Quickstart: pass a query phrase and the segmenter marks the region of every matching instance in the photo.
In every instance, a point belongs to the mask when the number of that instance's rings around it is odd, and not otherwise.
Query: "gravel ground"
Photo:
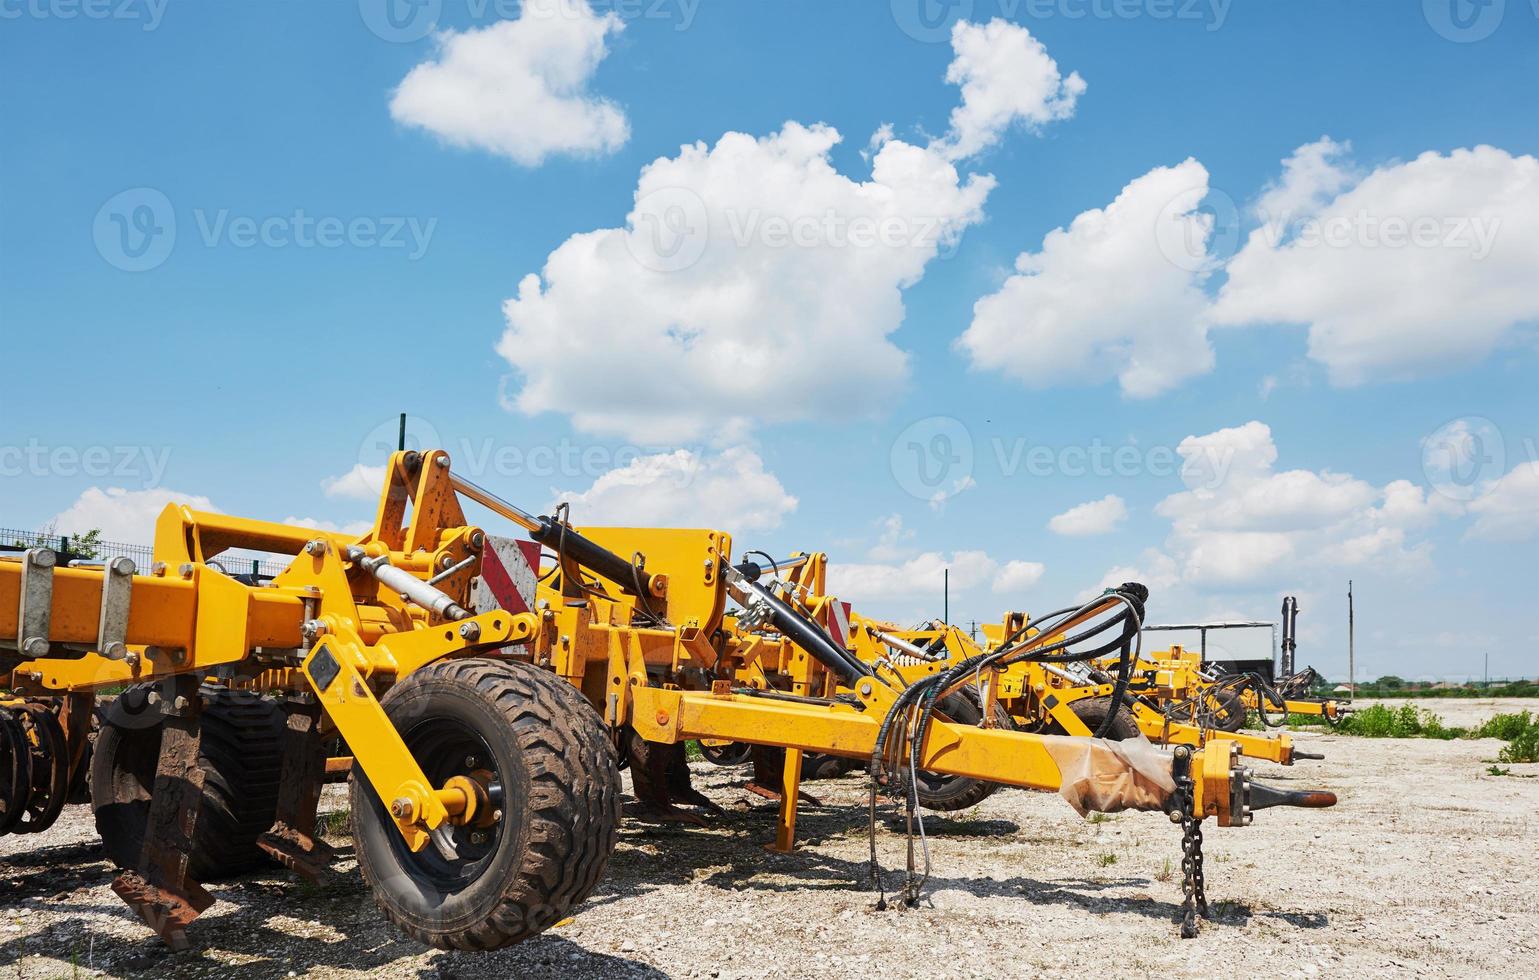
[[[1003,790],[963,816],[928,821],[935,870],[921,909],[878,912],[868,888],[863,776],[810,785],[826,806],[803,809],[798,853],[782,857],[761,849],[773,832],[773,810],[746,802],[739,772],[696,766],[695,783],[730,812],[711,829],[626,825],[606,879],[574,918],[519,948],[477,955],[428,951],[394,932],[376,911],[349,861],[335,884],[317,889],[276,871],[210,887],[219,900],[192,928],[197,951],[173,955],[152,939],[114,896],[86,807],[75,807],[45,836],[0,838],[0,977],[156,976],[629,977],[961,977],[1119,975],[1193,976],[1354,974],[1539,976],[1539,917],[1532,892],[1539,877],[1539,765],[1513,766],[1511,777],[1485,773],[1501,744],[1495,741],[1373,740],[1306,732],[1297,738],[1328,758],[1287,769],[1259,763],[1257,777],[1283,786],[1332,788],[1343,800],[1333,811],[1262,811],[1251,828],[1206,831],[1207,883],[1215,914],[1195,940],[1178,939],[1179,831],[1159,814],[1122,814],[1096,822],[1081,820],[1055,795]],[[877,842],[892,885],[903,862],[903,837],[884,826]],[[346,797],[332,787],[322,810],[339,812]]]

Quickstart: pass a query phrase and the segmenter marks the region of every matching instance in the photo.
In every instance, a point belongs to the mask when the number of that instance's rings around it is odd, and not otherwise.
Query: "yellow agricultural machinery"
[[[1143,615],[1144,590],[1132,585],[1040,618],[1039,628],[905,684],[858,658],[830,600],[803,602],[785,578],[810,558],[743,560],[724,531],[574,527],[564,513],[535,517],[451,472],[449,455],[439,450],[392,455],[372,530],[357,537],[168,506],[155,527],[153,566],[141,572],[126,560],[63,567],[44,549],[0,561],[0,676],[9,673],[14,696],[0,712],[0,830],[44,831],[84,768],[96,692],[116,691],[90,752],[92,803],[106,852],[123,867],[112,887],[169,944],[186,945],[188,926],[213,900],[199,882],[240,871],[266,854],[307,877],[321,874],[335,856],[316,835],[316,811],[331,739],[341,737],[352,757],[351,810],[358,865],[382,912],[408,934],[436,947],[492,950],[538,934],[578,906],[604,873],[622,812],[621,763],[629,762],[640,809],[696,802],[683,761],[688,740],[735,742],[784,750],[777,847],[792,847],[803,752],[865,761],[874,783],[914,809],[922,773],[1060,792],[1081,811],[1159,810],[1184,826],[1182,931],[1190,936],[1204,911],[1201,824],[1244,827],[1259,808],[1333,805],[1330,792],[1283,792],[1252,781],[1231,739],[1165,752],[1143,743],[1042,734],[950,715],[944,706],[978,677],[1027,663],[1073,662],[1128,646]],[[268,583],[242,583],[209,563],[234,549],[290,556],[286,568]],[[497,538],[465,517],[467,500],[521,529],[528,539]],[[916,901],[911,844],[906,901]]]

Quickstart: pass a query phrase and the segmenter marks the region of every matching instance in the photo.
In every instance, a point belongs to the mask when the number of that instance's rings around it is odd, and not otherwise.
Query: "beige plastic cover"
[[[1171,775],[1173,759],[1171,754],[1156,747],[1140,734],[1137,738],[1120,741],[1082,737],[1044,736],[1046,747],[1062,774],[1060,794],[1082,817],[1091,811],[1112,813],[1124,810],[1161,810],[1176,786]]]

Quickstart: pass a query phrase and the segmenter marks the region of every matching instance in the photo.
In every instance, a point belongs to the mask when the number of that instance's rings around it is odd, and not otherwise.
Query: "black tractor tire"
[[[1099,732],[1110,712],[1112,699],[1109,695],[1082,699],[1070,702],[1069,706],[1074,713],[1088,728],[1092,736]],[[1118,741],[1138,737],[1140,733],[1137,721],[1125,702],[1119,709],[1108,732],[1104,737],[1109,740]],[[1062,727],[1055,722],[1051,722],[1044,730],[1045,734],[1063,735],[1067,734]]]
[[[748,764],[751,760],[751,753],[752,747],[746,743],[734,742],[724,745],[715,746],[700,744],[702,758],[711,764],[720,767],[733,768]]]
[[[997,784],[974,778],[925,772],[919,772],[916,789],[919,804],[929,810],[940,812],[955,812],[976,806],[999,788]],[[957,724],[978,725],[983,719],[982,699],[974,688],[966,687],[946,698],[937,705],[937,709]],[[994,707],[995,727],[1010,730],[1016,727],[1007,712],[997,702]]]
[[[1226,691],[1216,696],[1217,709],[1214,713],[1213,723],[1219,730],[1231,733],[1237,733],[1242,729],[1248,715],[1248,710],[1244,702],[1242,693],[1238,691]]]
[[[274,823],[280,780],[284,715],[276,703],[250,692],[205,685],[200,692],[204,700],[199,764],[206,776],[188,868],[194,881],[212,881],[233,877],[271,862],[255,843]],[[130,687],[104,710],[91,759],[91,800],[96,824],[107,857],[122,869],[139,867],[161,739],[162,717],[146,699],[154,685]]]
[[[439,662],[416,671],[384,695],[382,706],[435,787],[454,776],[479,772],[502,789],[496,822],[489,828],[447,826],[458,856],[449,860],[431,843],[418,852],[410,851],[368,779],[355,767],[350,790],[358,864],[380,910],[407,935],[432,947],[466,950],[495,950],[535,936],[563,918],[585,899],[605,871],[616,841],[620,812],[621,783],[616,752],[604,723],[576,687],[552,673],[523,664],[470,658]]]

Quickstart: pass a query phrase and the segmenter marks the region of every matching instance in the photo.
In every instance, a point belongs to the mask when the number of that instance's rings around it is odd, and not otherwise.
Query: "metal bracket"
[[[135,562],[125,557],[116,557],[107,562],[103,570],[103,589],[96,650],[103,656],[112,660],[124,660],[128,652],[126,643],[133,577],[136,572]]]
[[[49,641],[53,584],[53,570],[57,562],[57,555],[50,549],[35,548],[26,550],[23,554],[18,623],[17,649],[24,657],[35,658],[46,656],[52,647]]]

